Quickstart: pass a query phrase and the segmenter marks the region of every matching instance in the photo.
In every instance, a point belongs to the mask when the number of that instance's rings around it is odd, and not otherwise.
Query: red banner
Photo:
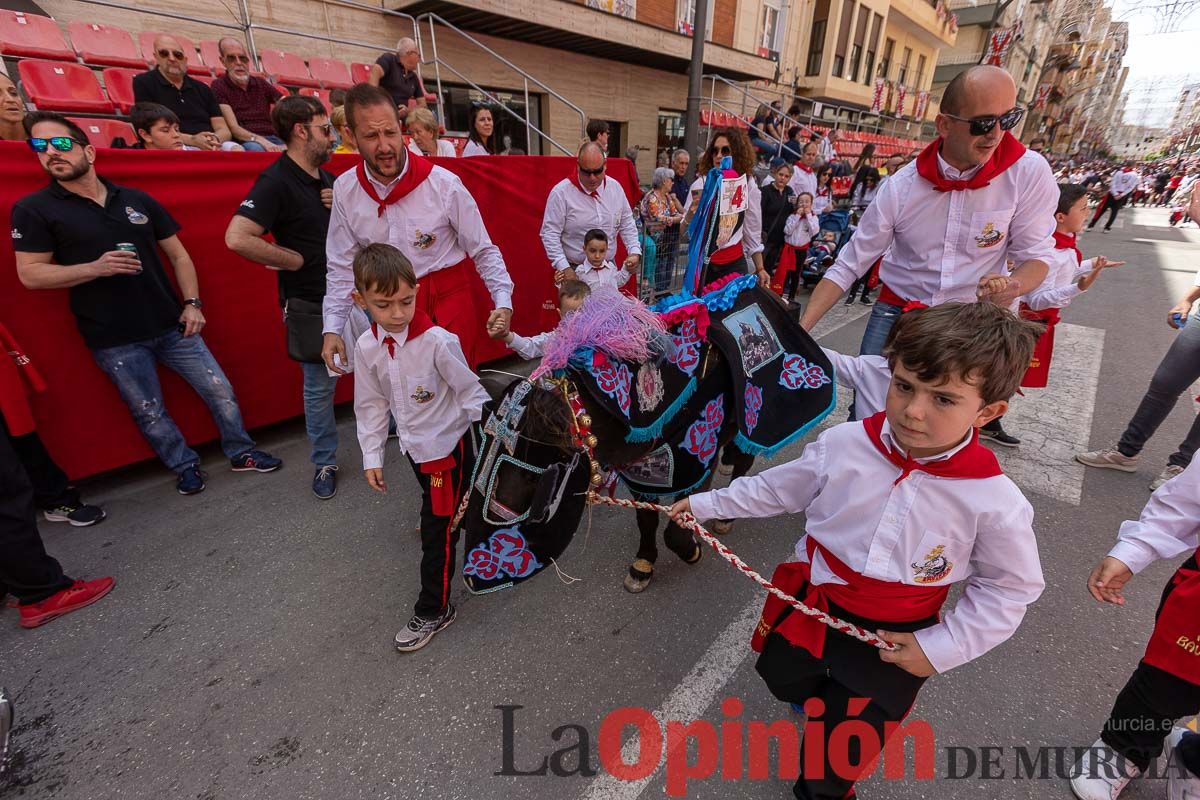
[[[1035,101],[1032,107],[1034,109],[1038,109],[1045,106],[1053,86],[1053,83],[1043,83],[1038,86],[1036,94]]]
[[[247,427],[258,427],[302,415],[301,368],[287,357],[275,273],[239,257],[223,245],[227,223],[259,173],[275,158],[274,154],[128,151],[100,149],[96,169],[107,180],[145,190],[163,204],[183,227],[179,235],[196,265],[207,321],[204,338],[234,386]],[[19,284],[11,243],[0,250],[0,316],[50,385],[32,400],[39,432],[54,457],[74,479],[153,457],[113,385],[95,364],[76,327],[65,290],[31,291]],[[554,302],[552,274],[539,237],[545,200],[551,188],[574,168],[573,157],[506,156],[434,160],[459,176],[478,203],[488,232],[503,254],[514,283],[514,328],[525,335],[542,331],[543,302]],[[46,185],[46,175],[25,143],[0,142],[0,201],[6,220],[14,201]],[[165,404],[190,443],[196,444],[217,438],[208,409],[180,378],[162,369]],[[640,198],[636,170],[626,159],[609,159],[608,174],[624,186],[633,206]],[[481,326],[492,301],[472,268]],[[336,174],[355,166],[358,156],[338,155],[327,167]],[[507,349],[489,340],[481,353],[485,359],[505,355]],[[338,400],[349,399],[353,381],[340,382]],[[343,442],[343,458],[351,459],[352,442]]]
[[[894,113],[895,117],[902,117],[904,114],[904,108],[907,90],[903,84],[897,84],[896,107]]]
[[[913,116],[917,121],[923,121],[928,104],[929,96],[929,91],[920,91],[917,96],[914,109]]]
[[[883,96],[885,80],[881,77],[876,77],[874,85],[872,103],[870,109],[871,113],[877,114],[881,111],[883,103]]]

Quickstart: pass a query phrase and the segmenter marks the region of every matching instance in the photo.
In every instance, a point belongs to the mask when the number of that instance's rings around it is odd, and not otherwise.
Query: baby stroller
[[[819,218],[820,230],[810,243],[805,260],[800,273],[801,280],[806,289],[813,288],[821,279],[827,270],[835,261],[838,254],[853,233],[854,227],[850,222],[850,212],[845,209],[825,211]]]

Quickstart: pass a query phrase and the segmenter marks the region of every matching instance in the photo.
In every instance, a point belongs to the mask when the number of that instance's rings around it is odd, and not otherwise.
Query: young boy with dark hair
[[[479,420],[488,395],[466,361],[457,337],[437,325],[415,304],[419,286],[411,262],[390,244],[374,243],[362,248],[354,257],[354,302],[371,316],[371,327],[356,341],[354,406],[366,480],[375,491],[387,493],[383,472],[385,444],[388,438],[389,414],[394,417],[399,448],[407,456],[421,488],[421,587],[411,620],[395,637],[396,650],[409,653],[425,646],[431,638],[454,621],[456,612],[448,597],[459,531],[451,523],[475,458],[473,424]]]
[[[609,236],[601,229],[591,229],[585,234],[583,247],[586,262],[576,269],[576,277],[593,289],[608,287],[619,289],[629,280],[630,272],[616,266],[614,262],[607,260]]]
[[[135,147],[154,150],[195,150],[199,149],[184,144],[179,129],[179,118],[172,110],[160,104],[149,102],[141,102],[133,105],[130,112],[130,123],[134,130],[137,140]]]
[[[492,326],[488,333],[498,332],[502,327],[505,331],[503,340],[506,345],[522,358],[527,360],[540,357],[543,353],[545,344],[555,331],[547,331],[531,337],[525,337],[508,330],[503,321],[498,321],[497,325]],[[591,293],[591,287],[580,280],[565,279],[558,287],[558,312],[561,319],[581,307]]]
[[[993,453],[979,444],[977,428],[1003,413],[1025,369],[1038,333],[1037,327],[990,303],[950,304],[901,316],[885,353],[891,377],[883,412],[824,431],[797,460],[675,503],[670,512],[677,517],[687,512],[702,520],[805,513],[808,529],[796,546],[797,561],[779,565],[772,582],[805,603],[874,633],[896,648],[884,651],[833,630],[771,597],[751,643],[761,652],[756,668],[776,698],[796,705],[818,699],[807,708],[831,731],[850,717],[872,726],[882,744],[910,710],[926,678],[976,659],[1011,636],[1044,586],[1032,523],[1033,511],[1017,487],[1003,475]],[[845,753],[804,755],[812,737],[803,737],[801,764],[824,762],[823,774],[803,774],[792,789],[800,800],[853,797],[853,785],[879,754],[854,736]],[[962,581],[965,589],[953,610],[941,613],[951,584]],[[857,764],[863,768],[836,770],[832,764]]]

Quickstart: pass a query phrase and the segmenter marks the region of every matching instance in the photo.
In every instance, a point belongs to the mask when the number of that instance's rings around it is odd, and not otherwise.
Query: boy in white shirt
[[[885,652],[827,627],[771,596],[751,643],[762,653],[756,667],[776,699],[802,705],[830,731],[849,718],[872,726],[881,745],[910,710],[926,677],[972,661],[1010,637],[1044,586],[1032,524],[1033,511],[1017,487],[1003,475],[993,453],[978,443],[977,428],[1004,412],[1030,357],[1038,328],[992,303],[952,304],[901,316],[885,352],[892,374],[883,413],[830,428],[805,448],[800,459],[675,503],[673,516],[689,512],[699,520],[806,513],[807,529],[796,546],[797,561],[779,565],[772,581],[789,595],[876,634],[899,649]],[[807,756],[825,761],[823,774],[802,775],[792,790],[800,800],[846,798],[864,769],[845,769],[846,764],[873,766],[878,751],[854,736],[847,752]],[[966,582],[961,598],[951,611],[940,613],[951,583]],[[808,765],[804,751],[812,737],[805,735],[799,758]]]
[[[373,323],[356,341],[354,406],[366,480],[375,491],[388,492],[383,473],[385,445],[388,437],[389,415],[394,416],[399,449],[407,456],[421,488],[421,587],[411,620],[394,638],[397,651],[416,651],[455,620],[455,610],[449,599],[450,578],[454,569],[458,530],[450,525],[475,458],[473,424],[480,419],[488,395],[468,365],[457,336],[433,324],[429,316],[415,305],[419,286],[411,263],[396,247],[380,242],[363,247],[353,258],[354,302],[368,313]]]
[[[504,330],[503,340],[506,345],[522,358],[527,360],[541,357],[546,343],[554,334],[554,330],[541,333],[531,337],[525,337],[508,330],[505,321],[499,320],[489,328],[489,335],[499,335],[499,330]],[[581,280],[566,279],[558,285],[558,312],[561,319],[581,307],[591,293],[591,288]]]
[[[585,234],[583,247],[586,262],[576,269],[576,277],[594,290],[606,286],[619,290],[628,280],[631,274],[622,268],[618,268],[612,261],[607,260],[608,244],[608,236],[602,229],[591,229]]]
[[[1154,492],[1137,521],[1123,522],[1117,543],[1092,571],[1086,585],[1095,600],[1124,606],[1123,587],[1133,576],[1158,559],[1170,559],[1191,553],[1168,583],[1160,601],[1155,626],[1143,658],[1117,697],[1099,739],[1085,752],[1072,773],[1071,789],[1083,800],[1115,800],[1129,782],[1144,772],[1162,751],[1165,734],[1174,762],[1168,769],[1168,797],[1172,800],[1200,797],[1200,739],[1186,729],[1173,726],[1175,720],[1200,713],[1200,643],[1196,621],[1200,618],[1200,477],[1200,458]]]

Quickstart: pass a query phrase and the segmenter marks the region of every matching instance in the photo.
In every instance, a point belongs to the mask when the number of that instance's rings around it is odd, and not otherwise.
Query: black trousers
[[[32,484],[35,506],[39,509],[50,509],[61,505],[78,506],[81,501],[78,491],[70,486],[68,478],[64,471],[54,462],[37,433],[37,431],[18,437],[9,437],[16,454],[23,465]]]
[[[422,473],[418,464],[408,457],[422,491],[422,500],[420,514],[420,531],[422,546],[422,555],[420,565],[420,591],[414,609],[414,614],[425,619],[436,618],[449,604],[451,579],[456,566],[456,551],[459,535],[459,529],[451,529],[451,524],[463,492],[467,490],[466,483],[470,478],[476,455],[474,425],[464,435],[452,453],[456,464],[450,471],[450,479],[455,489],[455,506],[448,517],[434,514],[430,482],[431,476]]]
[[[9,591],[23,604],[38,602],[71,585],[72,579],[65,576],[59,563],[46,553],[36,525],[35,491],[29,475],[21,461],[4,426],[4,435],[0,435],[0,598]]]
[[[763,262],[764,268],[769,274],[773,276],[777,268],[784,244],[782,240],[778,242],[769,242],[765,243],[763,253]]]
[[[1107,194],[1103,202],[1099,205],[1095,214],[1088,227],[1090,229],[1094,228],[1098,221],[1105,211],[1108,211],[1109,217],[1105,225],[1105,230],[1110,230],[1119,211],[1125,204],[1129,197],[1129,194],[1119,199],[1114,198],[1111,194]]]
[[[823,714],[808,719],[824,723],[824,736],[819,739],[823,769],[821,775],[805,775],[806,751],[810,744],[808,734],[802,738],[800,752],[801,775],[792,788],[797,800],[840,800],[850,796],[856,780],[854,775],[837,774],[833,766],[839,762],[855,765],[862,763],[862,741],[856,736],[848,738],[846,751],[834,753],[829,745],[839,724],[848,720],[867,723],[876,734],[881,747],[892,723],[901,723],[907,715],[925,681],[881,660],[877,648],[831,630],[827,633],[824,656],[819,660],[803,648],[794,646],[778,633],[769,633],[755,667],[774,696],[784,702],[800,704],[815,697],[824,703]],[[876,622],[857,617],[831,605],[831,613],[871,630],[881,627],[895,631],[917,630],[935,623],[936,619],[914,623]]]
[[[859,291],[864,299],[868,297],[871,290],[868,285],[869,274],[859,278],[851,285],[846,296],[852,300]]]

